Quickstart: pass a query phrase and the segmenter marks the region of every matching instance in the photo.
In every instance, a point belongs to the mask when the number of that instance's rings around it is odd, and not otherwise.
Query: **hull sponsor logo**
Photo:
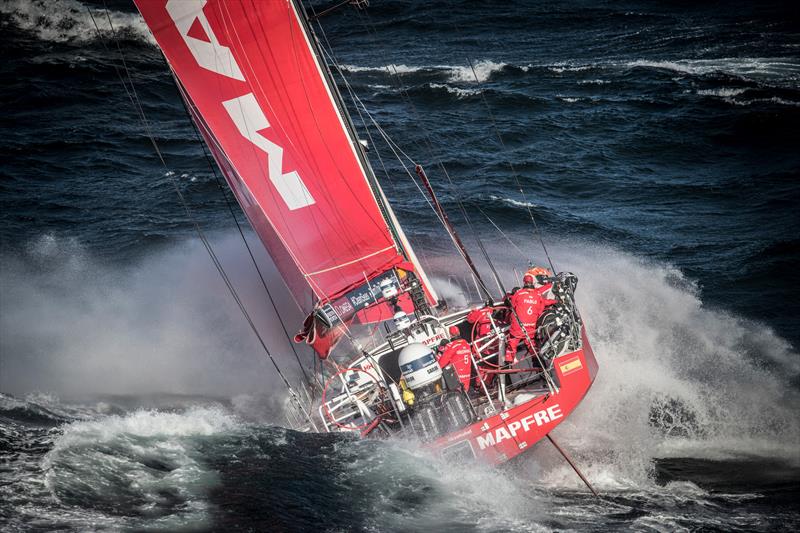
[[[566,376],[567,375],[578,371],[582,369],[583,367],[582,363],[579,357],[576,357],[568,361],[558,364],[561,371],[562,375]]]
[[[558,403],[545,409],[535,412],[530,415],[503,425],[476,438],[479,448],[482,450],[490,446],[494,446],[506,440],[515,438],[519,431],[527,432],[532,427],[539,427],[564,417],[563,413]]]
[[[240,135],[268,155],[267,168],[270,180],[289,210],[294,210],[313,205],[315,201],[297,172],[283,173],[283,148],[259,133],[271,127],[269,122],[253,93],[250,92],[236,98],[221,102]],[[185,44],[200,67],[226,77],[247,83],[245,78],[231,50],[220,43],[203,10],[208,0],[169,0],[165,6]],[[188,35],[196,21],[208,37],[208,42]]]

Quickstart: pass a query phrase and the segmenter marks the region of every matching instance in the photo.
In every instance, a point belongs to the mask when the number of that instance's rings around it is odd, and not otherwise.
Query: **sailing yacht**
[[[306,318],[294,340],[309,344],[323,363],[321,373],[293,386],[285,379],[291,398],[290,423],[296,430],[355,433],[367,438],[405,437],[418,439],[441,455],[500,464],[520,454],[545,437],[575,410],[595,380],[598,366],[573,298],[578,279],[570,273],[537,269],[537,288],[552,304],[527,322],[519,316],[511,295],[491,294],[438,200],[422,166],[414,169],[437,216],[470,269],[483,301],[478,306],[450,309],[430,281],[377,179],[332,75],[332,55],[325,51],[300,0],[134,0],[167,62],[190,115],[237,201]],[[440,364],[439,347],[461,339],[467,344],[460,367]],[[366,350],[355,331],[364,325],[383,325],[380,341]],[[514,320],[524,325],[517,338],[525,347],[517,357],[505,358]]]

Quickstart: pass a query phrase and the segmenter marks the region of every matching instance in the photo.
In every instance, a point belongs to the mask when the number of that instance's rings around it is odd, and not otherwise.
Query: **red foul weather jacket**
[[[450,342],[441,349],[441,354],[438,361],[441,368],[445,368],[447,365],[452,364],[455,370],[457,375],[463,386],[465,391],[468,391],[470,386],[471,368],[470,354],[471,350],[469,343],[463,339],[457,339]]]
[[[535,327],[539,317],[546,306],[558,303],[558,301],[544,297],[542,294],[550,288],[549,284],[539,288],[524,288],[519,289],[509,296],[509,300],[511,306],[515,312],[516,316],[512,313],[509,334],[515,337],[520,337],[524,335],[523,328],[530,334]],[[517,319],[518,316],[521,324]]]
[[[492,329],[490,316],[492,312],[491,308],[482,307],[484,308],[474,309],[469,312],[466,318],[468,322],[473,325],[473,340],[487,335]]]

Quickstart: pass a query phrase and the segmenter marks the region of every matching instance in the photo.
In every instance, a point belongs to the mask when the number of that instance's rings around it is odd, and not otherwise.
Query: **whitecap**
[[[746,92],[747,89],[737,88],[720,88],[718,89],[708,89],[698,90],[697,93],[699,95],[706,96],[727,97],[736,96]]]
[[[53,498],[68,504],[75,498],[93,502],[77,516],[63,517],[80,528],[82,521],[103,522],[112,520],[117,528],[142,530],[142,524],[134,512],[131,516],[109,516],[103,510],[110,506],[135,508],[145,513],[148,528],[156,527],[167,530],[204,527],[209,522],[207,491],[218,483],[218,474],[203,464],[198,439],[232,432],[242,427],[239,421],[219,407],[196,407],[181,413],[142,410],[123,416],[114,415],[67,424],[42,462],[45,486]],[[174,495],[175,501],[163,497],[165,490]]]
[[[745,57],[740,58],[688,59],[664,60],[638,60],[626,62],[621,65],[631,68],[639,67],[668,70],[686,74],[701,75],[720,73],[743,77],[754,76],[796,79],[800,74],[800,61],[784,58],[759,58]]]
[[[772,97],[770,98],[758,98],[746,100],[731,98],[725,98],[724,101],[731,104],[739,106],[748,106],[767,103],[796,107],[800,106],[800,102],[787,100],[779,97]]]
[[[476,89],[465,89],[451,86],[446,84],[430,83],[429,86],[433,89],[443,89],[459,98],[464,98],[475,95],[480,93],[480,91]]]
[[[0,12],[9,16],[16,26],[34,34],[43,41],[58,42],[87,42],[97,38],[98,27],[102,33],[111,33],[109,18],[116,33],[121,32],[155,45],[155,41],[145,23],[138,13],[127,13],[111,10],[91,9],[75,0],[6,0],[0,4]]]
[[[481,60],[469,65],[448,65],[444,64],[423,66],[415,66],[403,64],[391,64],[380,66],[364,66],[349,64],[343,64],[339,67],[345,71],[354,73],[363,72],[370,72],[403,75],[421,72],[436,73],[440,72],[447,75],[449,82],[464,83],[472,83],[476,81],[483,82],[490,78],[492,74],[498,72],[507,67],[508,63],[500,63],[489,60]],[[520,67],[524,72],[530,67]]]
[[[490,195],[489,197],[491,200],[498,201],[517,207],[530,208],[536,208],[538,207],[535,203],[521,201],[510,198],[499,197],[494,195]]]
[[[502,70],[509,65],[506,63],[500,63],[489,60],[483,60],[475,62],[471,65],[461,66],[451,66],[447,67],[450,72],[449,81],[454,82],[483,82],[489,79],[491,75]]]

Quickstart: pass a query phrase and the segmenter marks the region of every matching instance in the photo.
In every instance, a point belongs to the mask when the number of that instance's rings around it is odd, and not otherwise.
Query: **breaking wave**
[[[431,89],[440,90],[444,90],[448,93],[454,95],[459,98],[465,98],[476,95],[480,94],[480,91],[476,89],[465,89],[444,84],[431,83],[429,86]]]
[[[800,106],[800,102],[787,100],[779,97],[772,97],[768,98],[757,98],[746,100],[731,98],[726,98],[725,101],[734,105],[743,106],[747,106],[761,104],[773,104],[796,107]]]
[[[578,300],[594,350],[600,363],[600,373],[587,398],[572,417],[556,431],[586,466],[590,478],[605,487],[643,486],[651,479],[653,458],[680,456],[717,458],[756,455],[798,462],[796,451],[800,441],[800,422],[796,417],[800,396],[791,384],[800,374],[800,364],[796,349],[766,326],[704,305],[700,290],[675,267],[647,261],[612,249],[591,246],[571,247],[553,250],[559,268],[575,271],[580,279]],[[554,465],[543,473],[548,483],[574,483],[574,474],[554,459]]]
[[[800,61],[787,58],[760,58],[746,57],[740,58],[691,59],[659,60],[603,61],[583,63],[573,62],[563,62],[539,65],[529,65],[528,68],[543,68],[555,74],[591,72],[619,73],[636,68],[667,71],[684,75],[699,76],[722,75],[764,83],[795,84],[800,78]],[[577,82],[582,84],[609,83],[601,80],[585,80]]]
[[[141,528],[170,530],[202,527],[208,519],[208,503],[204,495],[217,484],[217,474],[202,465],[200,446],[204,439],[221,434],[229,434],[240,428],[240,423],[220,408],[192,408],[182,413],[139,411],[123,416],[109,416],[90,421],[80,421],[67,425],[43,460],[45,487],[59,503],[81,507],[81,514],[66,519],[87,526],[98,523],[106,527],[119,528],[121,518],[127,528]],[[117,509],[127,509],[121,517]]]
[[[476,79],[481,82],[487,81],[491,76],[508,68],[516,68],[525,70],[529,67],[515,67],[506,63],[500,63],[489,60],[482,60],[474,63],[472,68],[468,65],[459,66],[449,65],[411,66],[403,64],[393,64],[374,67],[345,64],[340,66],[344,70],[350,72],[368,72],[388,74],[396,74],[400,76],[421,73],[445,76],[447,81],[454,83],[475,83]]]
[[[747,89],[737,88],[720,88],[718,89],[706,89],[698,90],[696,94],[703,96],[712,96],[724,98],[729,97],[736,96],[741,94],[747,91]]]
[[[638,67],[668,70],[681,73],[700,75],[719,73],[742,77],[774,77],[786,79],[797,79],[800,74],[800,61],[792,60],[785,58],[746,58],[687,59],[667,61],[639,60],[621,63],[625,66],[632,68]]]
[[[119,36],[154,44],[155,42],[141,17],[136,13],[126,13],[110,10],[106,11],[89,7],[75,0],[4,0],[0,5],[0,13],[7,15],[16,26],[33,34],[42,41],[80,43],[96,40],[98,28],[101,33],[111,34],[112,30]]]
[[[677,268],[606,247],[587,244],[560,244],[549,248],[558,269],[572,271],[579,276],[577,299],[600,369],[596,382],[577,411],[553,433],[567,447],[595,485],[606,491],[655,489],[654,461],[662,458],[683,457],[720,460],[755,457],[785,461],[796,467],[800,465],[796,451],[800,443],[800,422],[795,415],[800,405],[800,394],[793,384],[800,376],[800,357],[795,348],[765,325],[704,305],[700,289]],[[526,461],[529,475],[551,487],[577,489],[581,486],[571,469],[544,443]],[[496,249],[497,264],[516,264],[520,259]],[[514,206],[523,203],[505,198],[492,198]],[[508,287],[516,283],[512,273],[505,272]]]

